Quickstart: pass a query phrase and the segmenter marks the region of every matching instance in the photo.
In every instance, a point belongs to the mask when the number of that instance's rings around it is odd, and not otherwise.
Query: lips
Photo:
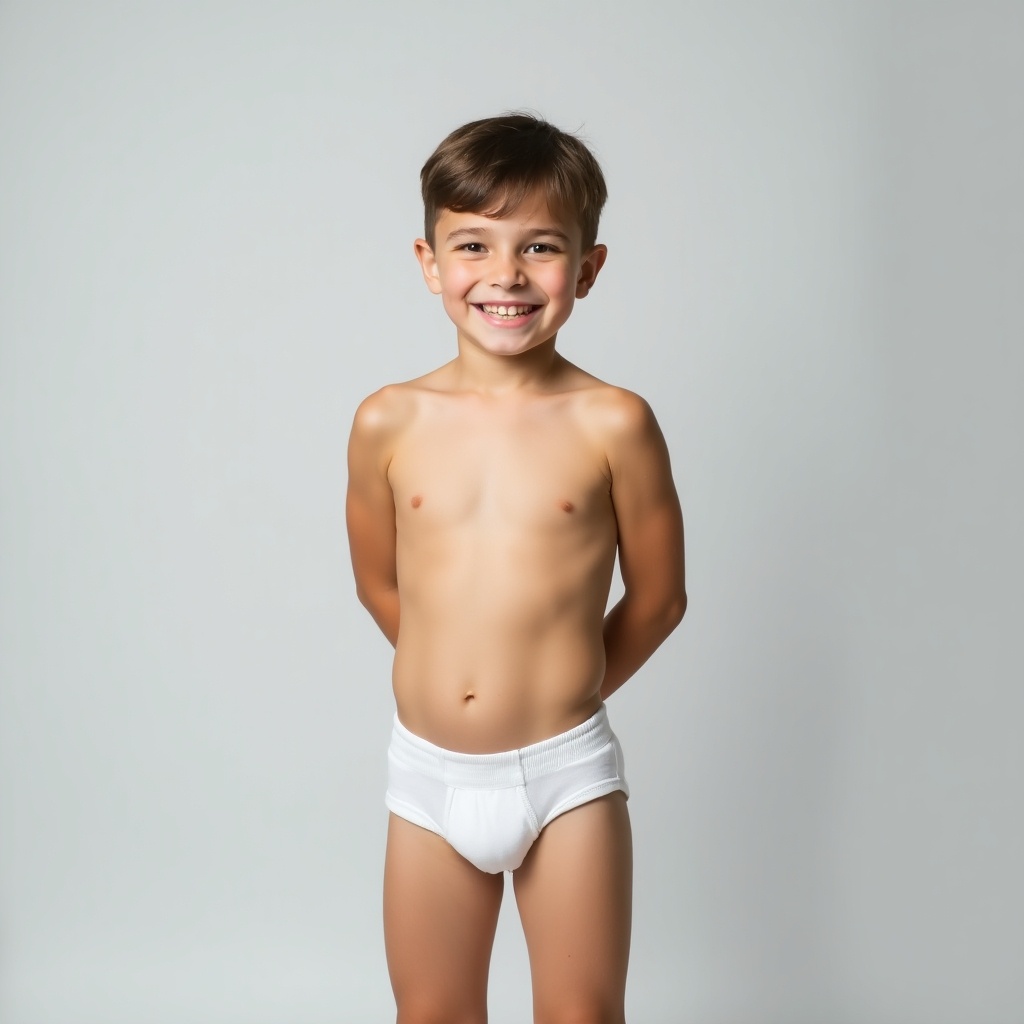
[[[478,308],[488,315],[504,319],[515,319],[530,314],[539,307],[534,305],[516,304],[479,304]]]

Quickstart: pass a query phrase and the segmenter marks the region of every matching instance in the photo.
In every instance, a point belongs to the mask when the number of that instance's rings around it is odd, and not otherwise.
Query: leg
[[[384,884],[384,918],[387,961],[398,1010],[398,1024],[485,1024],[487,1016],[486,995],[488,970],[504,882],[503,876],[482,873],[453,850],[441,837],[392,814],[389,823]]]
[[[632,840],[625,795],[617,791],[566,812],[546,826],[521,867],[513,875],[516,897],[527,941],[533,984],[535,1024],[624,1024],[624,998],[630,939],[632,892]]]

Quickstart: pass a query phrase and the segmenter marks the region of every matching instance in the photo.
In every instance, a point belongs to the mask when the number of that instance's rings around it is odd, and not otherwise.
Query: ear
[[[425,239],[419,238],[414,241],[414,250],[416,257],[420,264],[424,279],[431,292],[435,294],[440,294],[442,290],[437,267],[437,262],[430,244]]]
[[[601,243],[593,247],[584,257],[581,263],[579,274],[576,285],[575,298],[581,298],[586,297],[594,283],[607,257],[607,247]]]

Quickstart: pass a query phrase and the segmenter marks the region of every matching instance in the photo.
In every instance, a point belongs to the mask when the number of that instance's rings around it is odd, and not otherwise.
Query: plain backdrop
[[[422,231],[417,171],[439,140],[460,122],[523,106],[584,135],[604,165],[611,195],[601,232],[610,260],[559,339],[568,358],[649,398],[669,441],[686,519],[690,608],[683,626],[610,704],[633,789],[637,893],[628,1009],[636,1024],[1014,1024],[1024,1022],[1024,658],[1021,653],[1024,330],[1024,6],[1018,3],[440,2],[45,2],[0,1],[0,1019],[5,1024],[317,1024],[392,1020],[380,920],[390,649],[355,599],[343,526],[346,436],[357,401],[386,382],[416,376],[454,355],[454,332],[415,267],[410,241]],[[529,1020],[529,970],[513,904],[505,904],[492,966],[491,1024]]]

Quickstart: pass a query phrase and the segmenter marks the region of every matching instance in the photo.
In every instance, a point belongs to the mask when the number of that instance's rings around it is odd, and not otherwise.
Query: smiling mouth
[[[540,307],[533,305],[527,305],[519,304],[515,305],[503,304],[479,304],[478,308],[488,315],[503,319],[510,320],[519,318],[528,315]]]

